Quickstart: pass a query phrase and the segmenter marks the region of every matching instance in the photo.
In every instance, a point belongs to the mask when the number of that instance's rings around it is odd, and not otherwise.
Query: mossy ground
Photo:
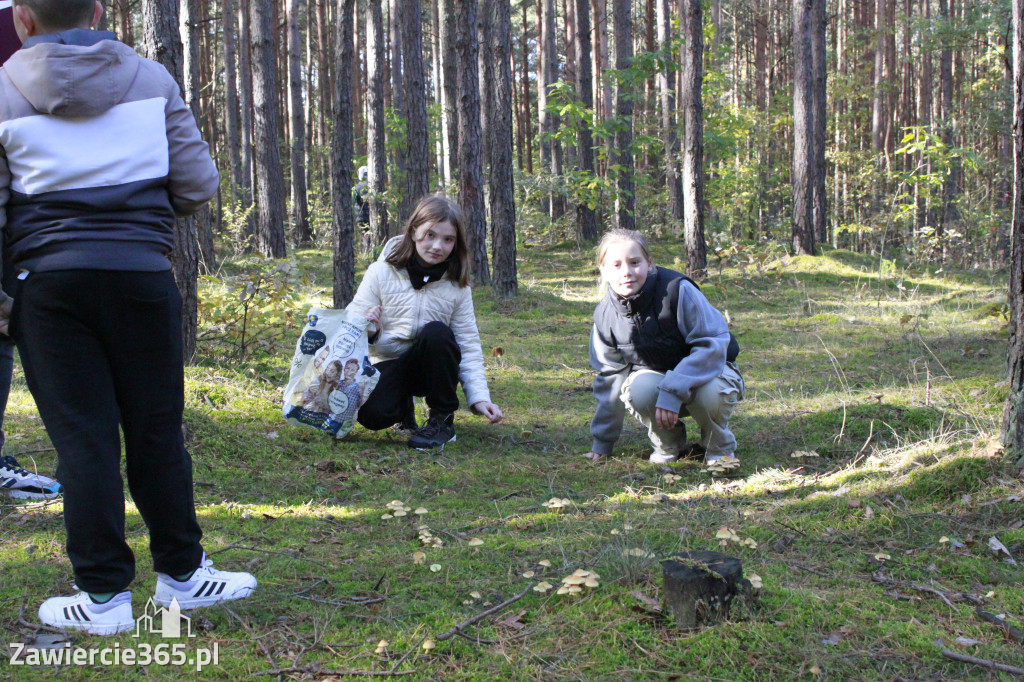
[[[189,649],[219,644],[221,663],[198,674],[174,667],[29,669],[0,663],[0,679],[244,679],[277,668],[303,669],[284,678],[329,679],[321,670],[387,670],[412,649],[398,670],[415,679],[578,679],[851,680],[998,679],[998,673],[943,658],[935,641],[967,654],[1024,667],[1024,652],[995,627],[978,619],[967,595],[1021,627],[1024,609],[1021,571],[994,556],[986,543],[994,535],[1024,561],[1020,508],[1024,485],[995,444],[1005,394],[1005,273],[932,273],[903,271],[893,264],[835,250],[817,258],[757,258],[755,249],[712,266],[703,292],[728,315],[740,342],[747,395],[733,420],[742,468],[734,478],[712,479],[691,461],[667,467],[646,462],[649,445],[639,425],[628,423],[615,456],[594,464],[584,459],[593,404],[586,344],[598,287],[590,253],[563,246],[520,248],[520,297],[497,302],[484,287],[474,294],[492,393],[508,418],[494,427],[462,410],[456,417],[458,440],[434,455],[410,451],[391,432],[370,433],[360,428],[339,444],[312,430],[283,425],[278,406],[292,350],[241,361],[207,361],[187,370],[186,415],[205,547],[220,568],[252,571],[261,583],[251,599],[193,612],[202,627]],[[758,600],[715,627],[681,633],[637,596],[660,598],[660,558],[679,550],[717,548],[716,532],[724,525],[757,542],[756,550],[735,544],[725,549],[764,580]],[[43,597],[69,591],[73,576],[63,550],[62,505],[21,505],[0,497],[0,641],[24,641],[33,631],[17,621],[22,605],[29,623]],[[7,413],[8,453],[51,474],[56,461],[23,380],[18,375]],[[526,570],[554,584],[581,566],[601,574],[600,587],[572,597],[533,593],[428,652],[413,647],[527,588]],[[144,526],[130,503],[126,530],[140,562],[134,587],[137,616],[154,586]],[[310,276],[309,303],[329,295],[329,255],[306,250],[293,257]],[[389,500],[429,508],[427,515],[381,520]],[[654,244],[655,260],[676,268],[683,249],[676,241]],[[129,633],[113,639],[74,635],[75,647],[139,644]],[[422,522],[445,542],[441,548],[422,548],[415,527]],[[563,513],[551,513],[541,504],[555,495],[572,501]],[[793,451],[816,451],[819,457],[793,459]],[[417,566],[411,555],[423,549],[427,563]],[[380,639],[390,642],[385,654],[374,653]],[[638,547],[656,558],[623,554]],[[981,642],[957,647],[957,636]]]

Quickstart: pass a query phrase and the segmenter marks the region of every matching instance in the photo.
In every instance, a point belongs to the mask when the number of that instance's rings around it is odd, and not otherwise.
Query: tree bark
[[[531,175],[533,174],[533,133],[531,117],[529,75],[528,25],[527,20],[527,7],[525,2],[522,6],[523,28],[521,38],[521,50],[522,58],[521,81],[522,92],[520,101],[522,128],[525,138],[525,166],[520,162],[520,169]]]
[[[458,179],[458,158],[459,154],[458,137],[459,126],[458,121],[458,84],[454,19],[454,0],[438,0],[439,4],[442,51],[441,55],[443,83],[443,126],[446,149],[445,156],[445,184],[449,185]]]
[[[946,0],[939,0],[939,9],[941,21],[945,24],[945,35],[941,36],[940,73],[941,108],[939,117],[942,127],[942,140],[948,150],[954,146],[955,118],[953,111],[953,83],[952,52],[949,35],[952,33],[953,23]],[[945,228],[958,219],[959,215],[956,205],[956,199],[958,195],[958,160],[950,158],[951,167],[946,177],[943,188],[943,208],[942,217],[936,226],[936,235],[941,236],[944,232]]]
[[[301,43],[299,25],[299,16],[302,12],[302,0],[287,0],[288,56],[288,102],[290,119],[291,152],[290,157],[292,216],[296,236],[299,246],[306,248],[313,244],[313,235],[310,223],[307,198],[305,158],[305,126],[303,106],[301,56]]]
[[[385,64],[384,39],[381,0],[367,0],[366,6],[367,92],[368,115],[367,120],[367,156],[370,211],[370,232],[378,245],[382,245],[387,239],[389,234],[387,209],[383,197],[387,182],[384,95]]]
[[[489,8],[489,3],[485,2],[483,10],[478,9],[477,42],[479,47],[478,54],[478,76],[480,101],[481,157],[481,163],[485,178],[489,177],[489,170],[491,162],[490,139],[491,116],[494,106],[493,101],[494,65],[490,59],[489,48],[492,42],[491,33],[491,12]]]
[[[678,162],[679,144],[675,126],[675,115],[676,103],[672,85],[675,79],[670,67],[671,60],[666,57],[665,65],[658,73],[658,86],[659,90],[661,134],[664,148],[664,161],[665,179],[669,194],[669,208],[671,220],[681,223],[684,219],[684,214],[681,176]],[[669,0],[656,0],[657,12],[657,28],[659,49],[667,54],[671,46],[671,21]]]
[[[577,94],[584,109],[591,110],[594,106],[592,83],[590,5],[588,0],[575,0],[576,18],[576,40]],[[584,118],[581,122],[577,135],[579,168],[584,173],[584,177],[596,176],[594,158],[593,139],[590,121]],[[592,240],[598,237],[596,214],[594,208],[585,200],[576,204],[576,228],[578,237],[584,240]]]
[[[225,133],[228,145],[231,183],[231,194],[233,201],[238,202],[242,196],[240,190],[243,185],[242,175],[240,118],[237,88],[235,29],[235,21],[233,0],[222,0],[221,8],[222,14],[222,31],[224,47],[225,85]]]
[[[627,80],[616,78],[615,97],[616,130],[612,151],[612,162],[615,168],[616,196],[615,216],[617,228],[630,230],[635,229],[635,188],[634,175],[635,169],[632,149],[633,141],[633,117],[634,109],[633,98],[634,88]],[[631,68],[633,57],[632,34],[632,0],[613,0],[615,55],[615,69],[622,74]]]
[[[550,164],[550,174],[556,178],[562,176],[562,148],[560,142],[552,138],[560,129],[560,115],[555,111],[549,111],[551,94],[558,79],[558,58],[556,50],[556,26],[553,0],[537,0],[541,3],[542,15],[540,35],[541,48],[540,53],[542,79],[538,87],[539,124],[541,133],[540,152],[542,163],[546,161]],[[555,221],[564,214],[566,209],[565,196],[558,192],[552,192],[549,196],[548,212],[550,220]]]
[[[283,177],[278,147],[279,115],[274,31],[271,21],[270,0],[249,0],[251,31],[254,134],[257,211],[256,248],[267,256],[278,258],[286,256],[284,227],[285,209]]]
[[[183,356],[186,363],[191,363],[195,357],[197,326],[198,296],[197,290],[198,268],[198,247],[194,218],[175,220],[175,242],[171,259],[176,283],[182,299],[182,326]],[[178,2],[172,0],[154,0],[143,5],[143,40],[147,57],[162,64],[180,86],[183,80],[183,50],[179,32]]]
[[[684,119],[685,141],[683,147],[683,178],[685,217],[684,231],[687,254],[687,275],[699,282],[705,278],[707,264],[704,221],[703,118],[702,88],[703,78],[703,21],[701,0],[687,0],[684,4],[686,11],[681,18],[681,29],[684,39],[682,76],[683,74],[682,105]]]
[[[794,133],[792,177],[793,189],[793,250],[796,255],[815,255],[815,235],[813,227],[813,121],[811,19],[814,0],[793,0],[793,18],[794,88],[793,93]]]
[[[248,254],[256,245],[256,210],[253,203],[254,167],[252,156],[253,104],[251,51],[249,23],[249,0],[239,0],[239,15],[238,76],[241,122],[242,203],[241,208],[247,214],[244,223],[242,250]]]
[[[812,92],[814,148],[812,161],[813,171],[813,221],[816,243],[828,243],[827,226],[826,161],[825,149],[827,128],[826,93],[826,0],[813,0],[811,23],[812,43]]]
[[[1003,440],[1005,448],[1017,461],[1018,466],[1024,466],[1024,0],[1012,0],[1013,32],[1013,107],[1012,134],[1014,142],[1014,172],[1013,223],[1011,249],[1010,286],[1008,297],[1010,308],[1008,366],[1010,389],[1004,412]]]
[[[409,215],[418,200],[429,192],[429,137],[427,128],[426,95],[422,41],[422,13],[420,0],[399,0],[402,49],[404,115],[406,120],[406,184],[403,196],[403,216]]]
[[[510,3],[503,1],[486,4],[491,7],[487,11],[492,12],[491,25],[494,40],[490,44],[490,60],[494,64],[493,107],[491,119],[491,162],[489,199],[491,211],[493,260],[494,266],[492,290],[496,296],[508,298],[516,295],[518,290],[516,260],[516,216],[513,181],[513,155],[512,92],[515,85],[510,66],[512,56]]]
[[[204,127],[204,117],[202,113],[201,98],[202,88],[201,49],[202,23],[199,16],[199,0],[187,0],[182,5],[184,11],[181,16],[179,28],[183,47],[183,78],[185,86],[185,99],[201,131]],[[212,273],[216,268],[216,262],[212,224],[212,212],[208,202],[193,215],[198,249],[194,275],[197,279],[199,273]],[[215,155],[213,144],[214,137],[208,131],[204,137],[211,142],[211,153]],[[187,305],[185,311],[191,315],[194,311]],[[198,312],[198,298],[195,302],[196,317]],[[185,276],[192,277],[194,273],[188,272]]]
[[[343,0],[337,7],[336,81],[336,93],[334,103],[335,118],[331,150],[331,164],[333,195],[333,300],[334,308],[342,308],[348,305],[354,294],[354,215],[352,205],[352,160],[353,134],[351,93],[354,52],[353,41],[355,0]]]
[[[477,17],[478,11],[477,0],[454,0],[458,82],[459,86],[459,136],[460,204],[466,229],[473,277],[477,285],[489,285],[491,281],[486,246],[486,223],[480,143],[480,105],[478,71]]]

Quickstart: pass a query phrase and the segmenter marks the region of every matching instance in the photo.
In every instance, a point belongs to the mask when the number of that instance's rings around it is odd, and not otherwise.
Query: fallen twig
[[[25,620],[24,615],[27,604],[27,599],[24,599],[21,605],[19,615],[17,621],[20,624],[33,630],[37,633],[42,630],[54,633],[65,633],[62,629],[40,623],[31,623]]]
[[[402,676],[415,673],[415,670],[401,671],[396,671],[392,669],[379,671],[365,670],[329,669],[316,666],[305,666],[303,667],[294,667],[278,668],[253,674],[249,677],[255,677],[273,675],[280,675],[298,673],[308,673],[325,676]]]
[[[997,626],[1010,638],[1019,643],[1024,642],[1024,632],[994,615],[982,609],[979,605],[975,612],[978,617]]]
[[[342,606],[353,605],[364,605],[385,602],[387,598],[382,596],[366,599],[350,598],[344,601],[338,601],[326,600],[297,594],[293,595],[298,598],[321,604]]]
[[[206,554],[208,557],[226,551],[235,549],[284,556],[293,559],[310,562],[325,568],[331,568],[324,563],[288,552],[276,551],[233,544]]]
[[[465,628],[495,613],[517,601],[527,595],[534,584],[532,580],[524,590],[515,596],[495,606],[490,608],[455,626],[436,638],[439,641],[444,641],[460,633]]]
[[[272,655],[260,638],[255,635],[245,621],[228,607],[222,604],[222,608],[231,616],[237,620],[249,636],[257,642],[272,666],[277,667],[277,665]],[[278,673],[279,677],[281,673]]]
[[[978,658],[957,653],[943,648],[940,653],[948,658],[955,660],[1009,673],[1017,675],[1024,676],[1024,669],[990,660]]]
[[[959,612],[944,592],[937,589],[917,584],[912,582],[911,587],[916,590],[934,594],[940,598],[949,608],[955,612]]]

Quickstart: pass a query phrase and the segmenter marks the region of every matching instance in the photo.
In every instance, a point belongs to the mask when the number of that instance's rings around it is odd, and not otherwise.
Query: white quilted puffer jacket
[[[371,347],[374,362],[396,358],[410,348],[416,335],[428,322],[439,321],[451,327],[461,351],[459,377],[470,406],[482,401],[491,402],[486,380],[479,332],[476,322],[470,286],[461,287],[447,278],[427,284],[418,290],[413,288],[407,270],[399,270],[384,260],[403,237],[395,237],[388,241],[378,259],[369,266],[349,307],[351,311],[361,314],[373,306],[381,305],[381,333]]]

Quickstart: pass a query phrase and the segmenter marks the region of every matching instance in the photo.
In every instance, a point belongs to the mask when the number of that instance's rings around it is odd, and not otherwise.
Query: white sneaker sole
[[[69,620],[62,617],[45,617],[40,611],[39,615],[40,621],[49,626],[66,630],[73,630],[98,635],[112,635],[134,629],[136,623],[134,619],[112,623],[104,623],[84,622],[77,620]]]
[[[251,586],[240,587],[230,594],[224,594],[205,597],[191,598],[178,595],[172,595],[169,597],[154,596],[153,600],[155,604],[159,605],[166,608],[170,607],[174,598],[177,598],[178,604],[181,609],[189,609],[200,608],[215,605],[219,603],[246,598],[250,596],[254,590],[256,586]]]
[[[9,497],[15,499],[46,499],[44,500],[54,499],[60,495],[60,492],[46,493],[38,493],[11,489],[2,491]]]
[[[457,437],[458,436],[454,435],[446,442],[436,446],[421,447],[409,446],[418,451],[430,451],[434,450],[439,449],[443,450],[446,444],[451,442],[455,442]]]

